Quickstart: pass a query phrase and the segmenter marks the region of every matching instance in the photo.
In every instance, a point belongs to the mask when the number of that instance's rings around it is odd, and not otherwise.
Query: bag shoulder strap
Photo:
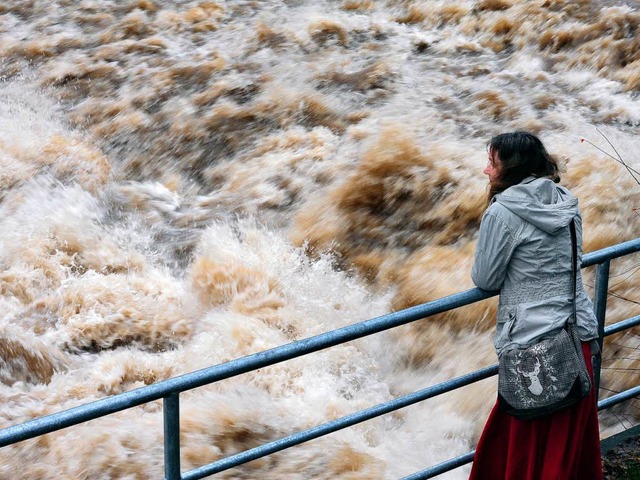
[[[573,304],[573,311],[572,315],[567,323],[574,324],[577,322],[576,301],[576,295],[577,273],[578,266],[577,263],[577,236],[576,231],[575,222],[572,218],[570,225],[571,238],[572,246],[572,282]]]

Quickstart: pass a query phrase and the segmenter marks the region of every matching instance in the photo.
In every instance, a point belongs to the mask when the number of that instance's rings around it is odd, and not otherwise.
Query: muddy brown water
[[[640,12],[638,2],[480,0],[476,1],[160,1],[3,1],[0,7],[0,425],[6,426],[470,288],[469,274],[478,224],[484,208],[486,141],[499,132],[525,128],[540,135],[567,168],[562,181],[578,195],[584,218],[584,250],[589,251],[638,237],[640,188],[623,167],[581,138],[615,154],[597,127],[631,166],[639,171]],[[495,362],[490,336],[496,307],[495,299],[181,395],[181,438],[183,471]],[[397,478],[472,449],[495,396],[495,378],[222,474],[219,478]],[[163,477],[161,405],[155,403],[0,450],[0,479],[143,479]],[[639,337],[632,332],[612,338],[605,348],[602,396],[637,383]],[[638,255],[613,261],[608,319],[614,321],[638,314]],[[634,402],[600,417],[603,436],[638,422]],[[593,294],[593,272],[585,271],[586,290]],[[442,478],[466,478],[465,467]]]

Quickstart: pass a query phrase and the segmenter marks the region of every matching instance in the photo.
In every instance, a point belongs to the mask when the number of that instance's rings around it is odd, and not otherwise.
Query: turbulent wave
[[[638,236],[640,187],[623,167],[581,138],[614,153],[595,129],[601,130],[631,167],[638,169],[640,113],[640,5],[634,1],[398,0],[291,1],[285,2],[164,0],[49,2],[6,0],[0,6],[0,294],[0,426],[6,426],[447,295],[472,286],[468,273],[486,194],[485,144],[494,133],[523,128],[538,133],[564,166],[563,183],[578,195],[583,214],[585,252]],[[488,301],[181,395],[182,469],[191,468],[494,362],[491,339],[496,303]],[[495,395],[495,381],[487,381],[220,474],[220,478],[398,478],[472,448]],[[155,403],[0,450],[0,478],[157,478],[162,476],[162,407]],[[635,331],[615,336],[605,347],[602,396],[635,384],[639,343]],[[637,255],[613,262],[608,321],[635,315],[639,292]],[[634,404],[600,417],[603,435],[637,422]],[[583,276],[592,294],[593,271]],[[461,468],[447,478],[466,478]]]

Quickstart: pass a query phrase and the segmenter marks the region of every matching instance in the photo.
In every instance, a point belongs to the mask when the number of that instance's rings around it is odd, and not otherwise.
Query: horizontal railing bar
[[[499,369],[496,364],[426,388],[421,390],[340,418],[268,443],[225,458],[182,474],[182,480],[197,480],[282,450],[334,432],[425,400],[496,375]]]
[[[473,461],[475,450],[454,458],[401,479],[402,480],[421,480],[428,479],[459,467],[464,465]],[[640,386],[635,387],[598,402],[598,410],[603,410],[617,404],[634,397],[640,394]]]
[[[429,479],[447,472],[469,463],[473,461],[475,453],[475,450],[474,450],[465,454],[446,461],[424,470],[402,478],[401,480],[420,480]]]
[[[185,391],[281,362],[382,331],[495,296],[499,292],[490,292],[475,288],[433,301],[371,319],[240,358],[169,379],[114,396],[105,398],[0,430],[0,447],[51,432],[159,399],[174,393]]]
[[[612,396],[602,400],[598,402],[598,410],[603,410],[610,407],[620,403],[634,397],[640,394],[640,386],[637,386],[630,389],[624,391]]]
[[[583,268],[604,262],[605,261],[627,255],[635,252],[640,251],[640,238],[625,242],[598,250],[584,255],[583,257],[581,266]]]
[[[48,433],[160,399],[171,394],[185,391],[271,365],[392,328],[420,319],[473,303],[497,295],[498,292],[488,292],[475,288],[404,310],[385,315],[268,350],[183,375],[114,396],[105,398],[86,404],[9,427],[0,430],[0,447]],[[640,250],[640,239],[637,239],[587,254],[583,258],[583,267],[628,254]]]
[[[355,413],[313,428],[226,458],[213,463],[188,472],[183,475],[183,480],[194,480],[223,471],[259,458],[351,426],[404,407],[470,384],[497,374],[498,364],[486,368],[446,382],[441,383],[395,400]],[[442,469],[434,467],[419,473],[420,475],[429,474],[415,478],[430,478],[460,466],[467,462],[457,464],[453,461],[459,461],[471,454],[466,454],[439,465]],[[611,325],[605,329],[605,336],[640,324],[640,315]],[[415,479],[408,476],[406,480]],[[442,391],[435,391],[441,387]],[[624,401],[624,398],[617,402]]]
[[[636,316],[630,318],[605,327],[604,334],[605,337],[619,332],[634,326],[640,325],[640,316]]]

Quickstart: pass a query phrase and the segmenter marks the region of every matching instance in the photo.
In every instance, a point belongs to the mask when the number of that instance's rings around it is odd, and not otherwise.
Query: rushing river
[[[469,270],[486,190],[486,141],[499,132],[523,128],[538,133],[567,168],[562,181],[578,195],[584,218],[584,251],[590,251],[639,236],[640,187],[623,167],[588,143],[614,154],[600,130],[632,168],[640,171],[640,2],[572,0],[290,0],[286,1],[86,0],[2,0],[0,14],[0,426],[11,425],[470,288]],[[495,362],[491,339],[496,303],[491,300],[181,395],[182,467],[183,471]],[[395,479],[472,449],[495,396],[495,378],[218,475],[230,479]],[[0,479],[157,479],[163,476],[161,403],[157,402],[0,450]],[[601,396],[637,383],[640,341],[636,333],[615,336],[606,346]],[[608,321],[637,315],[640,296],[638,255],[613,262]],[[630,403],[600,417],[603,436],[636,423],[637,406]],[[465,479],[468,466],[442,478]],[[587,292],[593,293],[593,272],[586,271]]]

